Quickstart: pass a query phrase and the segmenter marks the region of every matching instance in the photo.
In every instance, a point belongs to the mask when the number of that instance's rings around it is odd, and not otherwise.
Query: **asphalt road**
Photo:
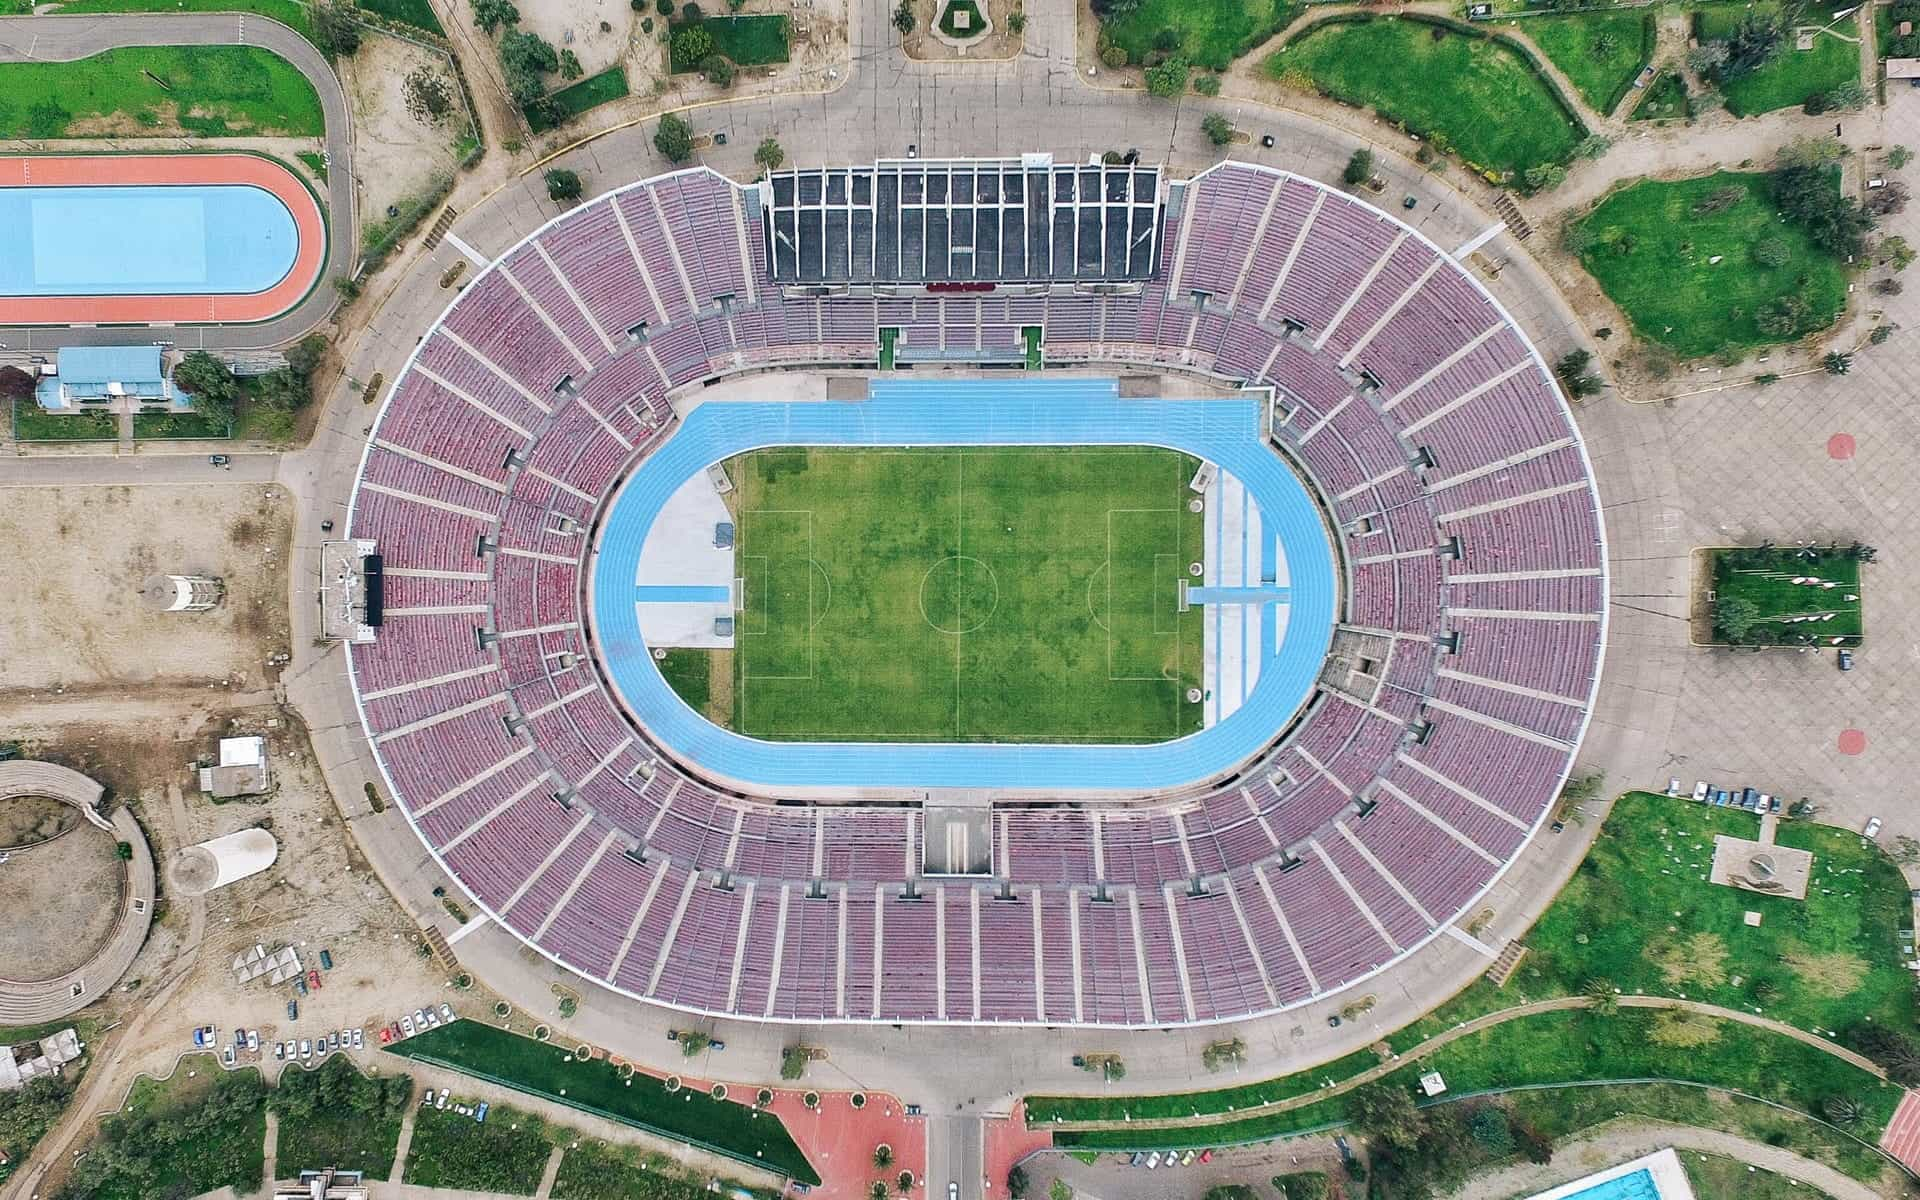
[[[261,483],[275,482],[281,458],[277,453],[236,453],[227,455],[229,462],[225,466],[214,467],[206,454],[145,453],[132,455],[40,455],[32,457],[0,458],[0,487],[138,486]]]
[[[225,13],[54,15],[0,18],[0,62],[72,61],[124,46],[193,45],[249,45],[264,48],[287,60],[313,84],[323,109],[329,165],[327,189],[328,253],[321,281],[308,296],[282,316],[253,325],[84,328],[0,326],[0,347],[10,350],[44,350],[63,345],[124,344],[133,341],[164,340],[186,348],[251,348],[289,343],[327,320],[338,300],[330,281],[351,272],[357,239],[349,112],[342,88],[328,61],[312,43],[289,27],[258,15]]]

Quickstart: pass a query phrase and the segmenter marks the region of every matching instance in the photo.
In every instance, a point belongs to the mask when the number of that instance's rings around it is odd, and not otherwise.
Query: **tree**
[[[1049,1200],[1074,1200],[1075,1192],[1071,1185],[1064,1180],[1057,1177],[1050,1184],[1048,1192]]]
[[[1385,1081],[1368,1084],[1349,1094],[1345,1108],[1349,1121],[1362,1132],[1391,1146],[1406,1149],[1413,1147],[1424,1130],[1425,1123],[1406,1088]]]
[[[1214,97],[1219,94],[1221,86],[1220,76],[1208,73],[1200,75],[1193,83],[1193,88],[1196,93],[1209,97]]]
[[[708,81],[722,88],[729,88],[735,80],[736,70],[735,65],[723,55],[717,53],[707,56],[701,63],[701,70]]]
[[[1897,181],[1890,181],[1883,186],[1869,191],[1864,204],[1867,212],[1876,217],[1896,215],[1904,210],[1910,198],[1910,193],[1905,185]]]
[[[1363,148],[1354,151],[1343,172],[1343,182],[1350,186],[1355,186],[1365,183],[1373,177],[1373,156],[1370,150]]]
[[[698,26],[686,26],[675,31],[672,36],[671,51],[673,62],[683,69],[695,67],[714,52],[715,44],[711,33]]]
[[[1834,1095],[1826,1098],[1821,1105],[1821,1111],[1829,1121],[1836,1125],[1847,1127],[1857,1124],[1863,1115],[1862,1107],[1855,1098],[1845,1095]]]
[[[584,72],[583,67],[575,53],[570,49],[561,49],[559,53],[559,72],[564,80],[575,80],[580,78]]]
[[[1846,146],[1836,138],[1807,136],[1794,139],[1779,151],[1776,160],[1776,169],[1799,167],[1826,167],[1838,163],[1847,153]]]
[[[665,18],[671,18],[674,11],[673,0],[655,0],[655,10],[658,15]]]
[[[1889,167],[1894,170],[1901,170],[1913,157],[1913,153],[1906,145],[1895,145],[1886,152],[1886,160]]]
[[[677,164],[687,161],[692,156],[692,131],[687,122],[676,114],[669,113],[662,116],[653,138],[653,143],[657,151],[670,162]]]
[[[1564,165],[1553,163],[1541,163],[1528,168],[1523,172],[1522,179],[1525,188],[1530,192],[1546,191],[1558,186],[1565,181],[1568,173]]]
[[[1613,1016],[1619,1012],[1619,996],[1611,981],[1603,977],[1594,976],[1587,979],[1582,986],[1582,991],[1593,1011],[1603,1016]]]
[[[1184,93],[1191,71],[1190,63],[1184,57],[1176,55],[1155,66],[1148,68],[1146,74],[1147,91],[1152,95],[1161,98],[1176,98]]]
[[[1494,1105],[1489,1105],[1473,1113],[1468,1122],[1469,1132],[1473,1139],[1495,1158],[1504,1158],[1513,1152],[1515,1143],[1509,1118],[1504,1110]]]
[[[1874,259],[1878,265],[1889,268],[1896,273],[1904,270],[1915,260],[1916,254],[1902,235],[1890,235],[1881,239],[1875,248]]]
[[[689,1058],[696,1057],[711,1045],[712,1037],[707,1033],[696,1030],[689,1030],[680,1032],[679,1041],[683,1057]]]
[[[546,171],[544,176],[549,197],[553,201],[563,203],[577,201],[583,193],[583,184],[579,175],[572,170],[555,168]]]
[[[886,1170],[892,1165],[894,1158],[892,1148],[887,1144],[883,1143],[876,1146],[872,1153],[872,1162],[874,1167],[879,1170]]]
[[[915,16],[909,3],[904,0],[895,10],[893,16],[893,23],[898,32],[904,37],[914,31],[917,23]]]
[[[328,56],[350,56],[356,52],[361,42],[361,28],[353,15],[351,3],[346,0],[321,0],[309,8],[309,22],[315,44]]]
[[[1596,133],[1587,135],[1576,147],[1574,153],[1577,157],[1588,159],[1597,159],[1603,156],[1611,146],[1611,139]]]
[[[704,20],[704,14],[699,4],[693,0],[688,0],[681,7],[680,11],[683,22],[690,24],[696,24]]]
[[[754,161],[766,171],[777,170],[784,162],[784,151],[776,139],[769,137],[762,140],[755,152]]]
[[[129,842],[120,841],[116,843],[116,857],[122,861],[130,861],[134,855],[133,847]]]
[[[1758,606],[1753,600],[1743,596],[1723,596],[1716,601],[1713,620],[1715,632],[1726,642],[1737,644],[1743,640],[1760,618]]]
[[[473,11],[475,25],[490,35],[499,27],[511,27],[518,24],[520,16],[517,6],[510,0],[475,0]]]
[[[1129,65],[1129,54],[1123,47],[1113,44],[1109,44],[1100,51],[1101,61],[1106,67],[1113,70],[1121,69]]]
[[[1835,376],[1844,376],[1850,372],[1853,356],[1849,353],[1837,351],[1830,351],[1822,358],[1822,366],[1828,374]]]
[[[310,390],[306,379],[297,375],[289,368],[280,368],[258,377],[253,386],[253,401],[255,406],[279,413],[291,413],[305,406],[310,401]]]
[[[1866,234],[1873,226],[1873,217],[1850,198],[1840,194],[1829,171],[1823,166],[1795,165],[1775,169],[1770,180],[1770,189],[1776,206],[1785,218],[1802,227],[1817,246],[1836,258],[1852,258],[1862,253]]]
[[[1006,1181],[1008,1194],[1014,1200],[1024,1200],[1031,1185],[1029,1177],[1023,1166],[1016,1164],[1009,1169]]]
[[[798,1080],[803,1076],[810,1057],[806,1047],[796,1045],[785,1047],[782,1051],[780,1075],[783,1080]]]
[[[185,391],[192,397],[194,410],[216,421],[231,421],[239,392],[238,385],[229,367],[223,362],[204,351],[197,350],[188,353],[174,369],[173,378],[176,387]]]
[[[1007,16],[1006,22],[1008,31],[1011,35],[1018,36],[1023,35],[1027,20],[1027,17],[1023,10],[1017,9]]]
[[[1224,145],[1232,140],[1233,132],[1231,124],[1220,114],[1210,113],[1202,120],[1202,130],[1213,145],[1218,146]]]
[[[545,86],[539,76],[557,69],[559,62],[558,52],[538,34],[512,28],[501,36],[498,53],[509,92],[515,103],[524,108],[534,105],[545,97]]]

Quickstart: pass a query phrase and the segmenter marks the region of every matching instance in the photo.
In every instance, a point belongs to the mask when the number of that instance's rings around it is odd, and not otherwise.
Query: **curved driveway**
[[[279,317],[249,326],[160,326],[167,338],[194,347],[223,348],[258,347],[290,343],[329,318],[338,300],[330,280],[351,273],[357,242],[349,112],[344,92],[327,59],[310,41],[289,27],[258,15],[227,13],[54,15],[0,18],[0,62],[73,61],[125,46],[246,45],[267,49],[291,63],[314,86],[322,107],[329,164],[327,194],[329,244],[321,279],[304,299]],[[56,345],[122,343],[139,336],[139,330],[0,326],[0,342],[15,350]]]

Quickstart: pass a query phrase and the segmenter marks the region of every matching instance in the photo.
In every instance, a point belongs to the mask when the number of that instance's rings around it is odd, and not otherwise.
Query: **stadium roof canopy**
[[[761,222],[772,279],[776,284],[919,284],[949,282],[1129,282],[1150,278],[1158,260],[1161,170],[1158,166],[1056,164],[1050,154],[1028,154],[1019,158],[929,160],[888,158],[867,166],[776,171],[760,185]]]

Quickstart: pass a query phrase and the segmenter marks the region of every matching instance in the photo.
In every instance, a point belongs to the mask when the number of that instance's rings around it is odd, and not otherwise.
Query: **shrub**
[[[559,53],[559,61],[558,70],[564,80],[578,80],[584,73],[583,67],[575,53],[569,49],[561,49]]]
[[[512,0],[476,0],[473,10],[475,25],[490,35],[501,26],[511,27],[517,25],[520,19],[519,11]],[[636,6],[644,5],[645,0],[635,0]]]
[[[708,81],[722,88],[730,88],[736,77],[736,66],[723,55],[716,53],[709,56],[700,63],[702,73]]]
[[[915,16],[910,5],[903,1],[895,10],[893,16],[893,24],[903,37],[913,32],[917,23]]]
[[[1903,292],[1903,285],[1898,279],[1888,278],[1876,282],[1870,287],[1873,293],[1884,296],[1897,296]]]
[[[1753,259],[1760,265],[1771,268],[1782,266],[1791,259],[1791,250],[1785,239],[1770,237],[1761,240],[1753,246]]]
[[[692,131],[687,122],[676,114],[669,113],[662,116],[653,138],[653,143],[657,151],[671,163],[678,164],[688,160],[692,153]]]
[[[1017,9],[1007,16],[1007,28],[1009,33],[1016,36],[1023,35],[1027,20],[1025,12]]]
[[[1799,334],[1805,327],[1810,314],[1810,307],[1805,299],[1795,293],[1788,293],[1773,299],[1762,305],[1755,315],[1755,322],[1760,331],[1770,337],[1781,339],[1789,339]]]
[[[353,15],[351,3],[346,0],[321,0],[309,9],[309,21],[315,44],[328,55],[350,56],[358,50],[361,40],[361,29]]]
[[[116,843],[116,857],[122,861],[130,861],[133,857],[134,853],[132,845],[128,842],[124,841],[120,841]]]
[[[1868,340],[1871,345],[1880,345],[1887,341],[1899,327],[1892,323],[1876,325],[1869,333]],[[1920,861],[1920,846],[1916,846],[1911,856],[1912,860]],[[1901,861],[1910,861],[1905,858]]]
[[[680,9],[682,20],[689,24],[697,24],[704,19],[704,14],[696,0],[687,0]]]
[[[1216,113],[1206,115],[1202,122],[1202,128],[1208,139],[1215,146],[1225,145],[1232,140],[1233,133],[1231,124],[1222,116]]]
[[[1146,71],[1147,90],[1152,95],[1163,98],[1176,98],[1185,91],[1192,67],[1185,58],[1177,55]]]
[[[1475,1112],[1469,1120],[1468,1129],[1474,1140],[1496,1158],[1503,1158],[1512,1153],[1515,1145],[1512,1129],[1506,1111],[1496,1106],[1490,1105]]]
[[[1836,376],[1842,376],[1849,373],[1852,365],[1852,355],[1848,353],[1835,351],[1826,354],[1822,360],[1823,367],[1828,374]]]
[[[1129,63],[1129,57],[1127,52],[1124,48],[1117,45],[1109,44],[1101,52],[1101,60],[1106,67],[1116,70],[1126,67]]]
[[[1353,152],[1343,172],[1343,181],[1350,186],[1359,185],[1368,181],[1373,176],[1373,156],[1371,151],[1363,148]]]
[[[1565,181],[1568,171],[1562,164],[1542,163],[1528,168],[1523,174],[1523,183],[1528,192],[1538,192],[1552,189]]]
[[[672,36],[671,53],[673,62],[689,66],[698,64],[714,53],[715,45],[712,35],[697,25],[680,27]]]
[[[1023,1166],[1016,1164],[1009,1169],[1006,1181],[1008,1193],[1012,1200],[1024,1200],[1031,1185],[1030,1180]]]
[[[583,192],[583,184],[579,175],[574,171],[565,169],[549,169],[544,176],[550,200],[564,203],[578,200]]]
[[[655,11],[659,16],[669,18],[673,15],[674,9],[673,4],[673,0],[655,0]]]
[[[1219,76],[1212,74],[1203,74],[1193,81],[1194,91],[1204,96],[1213,97],[1220,93],[1221,83]]]

